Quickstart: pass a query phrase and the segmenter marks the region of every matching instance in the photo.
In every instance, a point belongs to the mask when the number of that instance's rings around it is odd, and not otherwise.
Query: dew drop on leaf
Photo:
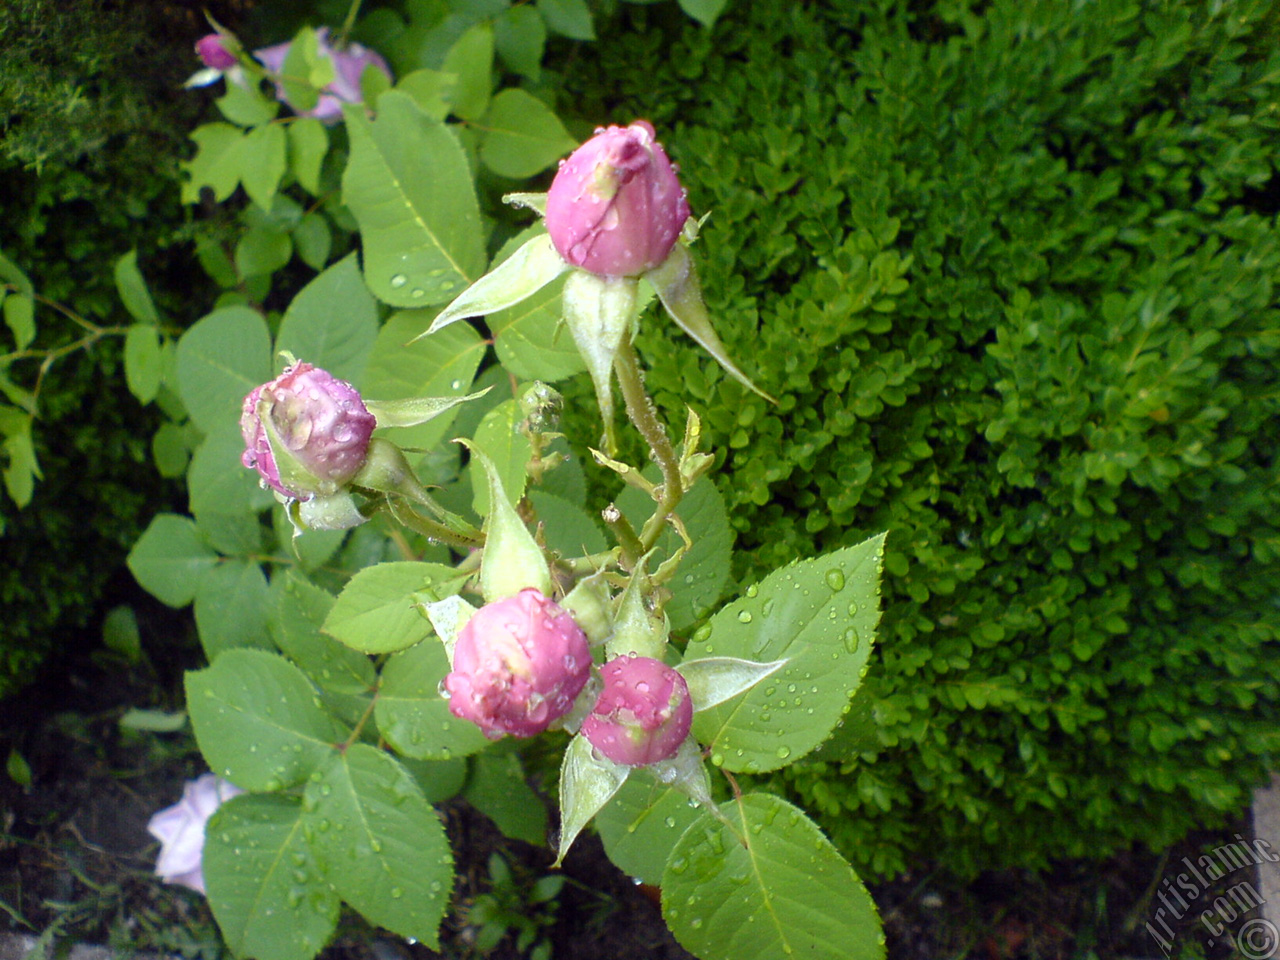
[[[825,580],[828,586],[834,591],[839,591],[843,589],[845,585],[845,578],[843,572],[838,569],[832,569],[826,573]]]

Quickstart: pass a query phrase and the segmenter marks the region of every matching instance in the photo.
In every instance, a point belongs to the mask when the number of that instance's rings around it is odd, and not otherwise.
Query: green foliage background
[[[888,528],[883,632],[855,714],[834,743],[777,778],[814,813],[858,868],[886,874],[926,855],[956,870],[1105,855],[1138,840],[1160,850],[1191,828],[1237,814],[1280,749],[1275,432],[1278,333],[1273,278],[1280,266],[1274,162],[1280,76],[1275,3],[1061,3],[1000,0],[989,3],[736,4],[710,33],[646,8],[626,8],[608,36],[580,52],[568,81],[570,99],[599,123],[649,117],[681,168],[695,214],[712,212],[697,250],[707,299],[730,351],[779,405],[749,395],[662,319],[647,322],[640,342],[659,401],[673,423],[690,401],[727,457],[717,480],[730,505],[745,582],[795,555],[813,555]]]

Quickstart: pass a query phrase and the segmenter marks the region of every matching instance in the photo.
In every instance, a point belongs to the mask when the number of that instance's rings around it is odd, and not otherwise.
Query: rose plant
[[[622,870],[663,888],[663,913],[678,939],[700,957],[878,957],[884,952],[875,909],[858,878],[804,812],[741,779],[772,772],[815,750],[843,722],[868,660],[877,620],[882,537],[775,571],[722,606],[730,569],[730,533],[692,409],[677,440],[654,412],[633,340],[643,324],[641,282],[655,291],[665,313],[743,383],[751,382],[726,354],[701,298],[690,245],[698,235],[675,169],[647,121],[603,128],[565,160],[546,195],[516,194],[511,200],[546,216],[488,256],[477,182],[449,117],[490,120],[478,157],[510,177],[499,99],[527,108],[523,91],[503,90],[488,104],[434,99],[428,76],[388,89],[362,81],[361,100],[340,107],[347,149],[324,163],[341,166],[341,198],[318,201],[327,232],[349,227],[360,252],[327,263],[270,326],[255,295],[270,287],[241,283],[175,344],[164,383],[196,444],[187,475],[193,516],[160,515],[135,547],[129,563],[143,586],[174,607],[192,602],[210,666],[187,675],[187,706],[198,745],[216,776],[242,790],[209,817],[198,869],[232,953],[264,960],[309,960],[330,938],[343,903],[389,931],[435,945],[452,887],[452,855],[433,803],[460,792],[514,836],[542,840],[547,816],[508,751],[498,759],[493,741],[549,738],[562,749],[556,864],[591,823]],[[277,122],[265,72],[237,53],[246,86],[230,80],[223,105],[233,132],[198,132],[190,184],[224,201],[239,183],[253,206],[232,269],[252,265],[281,226],[302,246],[307,215],[291,221],[289,191],[320,192],[310,144],[330,142],[305,101],[293,100],[296,116]],[[590,457],[619,488],[613,501],[589,511],[580,453],[591,441],[557,432],[560,396],[549,384],[585,372],[594,384],[606,442]],[[329,85],[318,33],[303,32],[272,80],[308,80],[317,99]],[[614,387],[651,463],[625,462],[613,415]],[[571,152],[562,126],[528,110],[558,152]],[[257,166],[283,136],[285,161],[268,184]],[[494,29],[491,10],[469,27],[473,44]],[[214,160],[220,137],[236,140],[235,160]]]

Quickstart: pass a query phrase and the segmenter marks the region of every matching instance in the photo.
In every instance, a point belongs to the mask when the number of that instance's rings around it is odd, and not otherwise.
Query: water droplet
[[[712,632],[712,626],[709,624],[704,624],[695,631],[690,639],[694,642],[702,642],[707,640],[710,636]]]
[[[761,612],[766,617],[770,615],[775,606],[775,602],[772,598],[764,600]]]
[[[406,276],[402,274],[395,274],[390,279],[390,287],[398,289],[404,287],[408,281]]]
[[[723,755],[718,753],[713,753],[710,759],[711,759],[712,764],[718,767],[723,764]]]
[[[672,816],[668,816],[664,822],[668,828],[675,828],[677,820]]]
[[[843,634],[844,647],[850,653],[855,653],[858,648],[860,638],[856,628],[850,627]]]
[[[848,605],[848,609],[847,611],[849,616],[856,616],[859,610],[858,604],[856,602],[852,602]]]
[[[845,578],[843,572],[838,569],[831,569],[825,576],[825,580],[828,586],[834,591],[839,591],[843,589],[845,585]]]
[[[753,617],[750,611],[744,610],[739,611],[737,617],[738,621],[745,624],[752,622]]]
[[[756,584],[752,584],[747,588],[746,593],[747,598],[755,598],[758,594],[758,587]]]
[[[790,748],[785,746],[780,746],[776,751],[776,756],[780,759],[786,760],[791,754]]]
[[[674,874],[683,874],[686,870],[688,865],[686,860],[683,858],[677,858],[668,865]]]
[[[392,899],[399,899],[403,897],[404,892],[401,888],[397,887],[393,887],[389,892]]]
[[[690,924],[693,929],[699,929],[703,924],[703,920],[700,918],[695,918],[691,920]]]

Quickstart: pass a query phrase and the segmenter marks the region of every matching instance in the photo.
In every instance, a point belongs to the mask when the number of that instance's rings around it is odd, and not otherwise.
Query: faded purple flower
[[[236,56],[228,50],[224,38],[217,33],[211,33],[198,40],[195,46],[196,52],[202,62],[206,67],[223,72],[234,66],[237,62]]]
[[[628,276],[642,273],[664,263],[690,214],[686,195],[662,146],[654,140],[655,130],[642,119],[625,128],[613,126],[597,129],[596,134],[562,163],[547,196],[545,223],[556,249],[568,263],[594,274],[606,276]]]
[[[632,766],[648,765],[671,758],[688,735],[692,720],[693,706],[685,680],[677,671],[656,659],[638,656],[621,656],[610,661],[601,668],[605,687],[591,712],[583,723],[581,732],[604,756],[616,763]]]
[[[357,43],[349,43],[342,49],[336,49],[328,43],[329,28],[318,28],[316,32],[319,56],[333,60],[335,79],[320,94],[318,101],[311,110],[297,111],[300,116],[313,117],[326,122],[335,122],[342,119],[342,103],[362,103],[361,77],[369,67],[382,71],[390,81],[392,74],[386,60],[377,53]],[[255,51],[253,56],[275,75],[281,72],[292,43],[287,42]],[[277,98],[292,107],[282,83],[276,82]]]
[[[167,883],[179,884],[204,894],[205,888],[202,870],[202,860],[206,823],[223,802],[244,792],[233,784],[208,773],[185,784],[181,801],[156,813],[148,822],[148,830],[162,845],[155,869],[156,874]]]
[[[488,738],[496,739],[506,734],[528,738],[546,730],[549,724],[568,713],[591,673],[591,657],[587,637],[570,615],[536,589],[527,588],[516,595],[488,604],[475,613],[460,632],[454,650],[453,671],[444,679],[452,714],[477,724]]]
[[[317,494],[330,496],[350,481],[364,463],[371,435],[376,423],[353,386],[309,364],[300,361],[285,369],[275,380],[256,388],[245,398],[240,425],[246,448],[241,460],[245,467],[257,470],[267,484],[286,496],[306,500]],[[266,412],[291,462],[278,464],[258,412],[262,401],[269,403]]]

